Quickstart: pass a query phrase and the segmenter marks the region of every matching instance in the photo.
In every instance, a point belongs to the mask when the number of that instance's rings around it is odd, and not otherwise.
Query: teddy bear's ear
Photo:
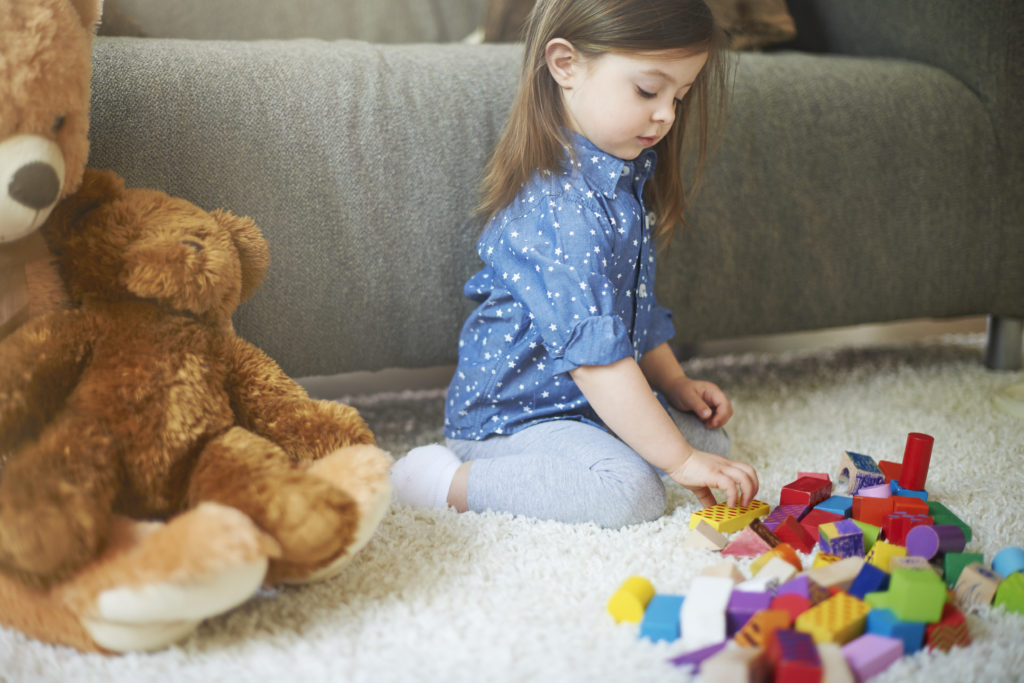
[[[57,253],[73,234],[79,221],[84,215],[102,205],[121,197],[125,191],[124,180],[112,170],[86,169],[79,189],[75,192],[57,203],[41,230],[51,250]]]
[[[96,32],[102,14],[103,6],[103,0],[70,0],[70,3],[74,8],[80,17],[83,27],[92,33]]]
[[[241,300],[244,301],[250,298],[263,281],[270,259],[269,246],[253,220],[247,217],[240,217],[222,209],[217,209],[210,213],[220,225],[229,231],[239,253],[242,267],[242,283]]]

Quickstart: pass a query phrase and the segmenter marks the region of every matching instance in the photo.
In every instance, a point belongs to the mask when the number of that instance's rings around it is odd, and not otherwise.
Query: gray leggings
[[[658,519],[665,511],[665,491],[660,472],[614,435],[592,425],[572,420],[558,420],[539,423],[508,436],[493,436],[481,441],[448,439],[447,445],[464,462],[473,461],[468,480],[468,507],[473,511],[491,510],[571,523],[593,522],[608,529]],[[730,439],[723,429],[708,430],[693,413],[683,413],[670,409],[671,416],[688,442],[697,449],[729,456]]]

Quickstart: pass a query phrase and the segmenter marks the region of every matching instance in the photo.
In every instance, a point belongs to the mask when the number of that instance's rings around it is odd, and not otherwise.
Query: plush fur
[[[100,14],[100,0],[3,0],[0,4],[0,338],[6,336],[36,312],[61,303],[59,281],[48,266],[48,254],[37,230],[59,199],[78,188],[87,161],[92,37]]]
[[[184,200],[154,190],[126,189],[116,173],[88,170],[80,190],[59,204],[43,228],[75,307],[54,311],[30,321],[0,343],[0,449],[14,452],[0,480],[0,568],[11,578],[0,586],[0,618],[39,636],[85,648],[132,649],[162,645],[166,638],[106,639],[104,627],[124,610],[179,636],[168,623],[195,621],[207,614],[176,614],[181,606],[169,598],[154,607],[140,588],[152,583],[183,585],[206,583],[215,598],[220,583],[237,592],[239,571],[252,586],[226,601],[228,609],[256,589],[266,567],[265,582],[302,581],[334,575],[374,531],[390,499],[389,456],[375,447],[373,435],[353,407],[312,399],[265,354],[233,333],[230,315],[261,283],[270,255],[255,223],[224,211],[207,212]],[[36,600],[61,603],[91,638],[54,636],[57,626],[19,621],[3,601],[13,590],[15,611]],[[219,519],[193,525],[196,534],[172,543],[172,524],[142,531],[119,517],[166,520],[182,514]],[[88,629],[90,620],[103,622],[98,631]],[[107,615],[111,603],[127,605]],[[149,555],[137,546],[148,539]],[[202,547],[203,558],[186,552]]]

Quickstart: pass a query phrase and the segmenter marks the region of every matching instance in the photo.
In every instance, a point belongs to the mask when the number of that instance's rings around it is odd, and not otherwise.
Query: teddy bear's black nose
[[[48,164],[41,162],[33,162],[22,167],[15,173],[8,187],[8,192],[11,197],[23,205],[36,210],[41,210],[52,204],[57,199],[60,189],[60,180],[54,169]]]

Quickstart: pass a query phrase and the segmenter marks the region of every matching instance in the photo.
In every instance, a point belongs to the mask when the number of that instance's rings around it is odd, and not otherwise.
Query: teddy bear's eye
[[[66,121],[66,117],[62,115],[56,117],[53,123],[52,130],[55,133],[59,132],[63,127]]]

